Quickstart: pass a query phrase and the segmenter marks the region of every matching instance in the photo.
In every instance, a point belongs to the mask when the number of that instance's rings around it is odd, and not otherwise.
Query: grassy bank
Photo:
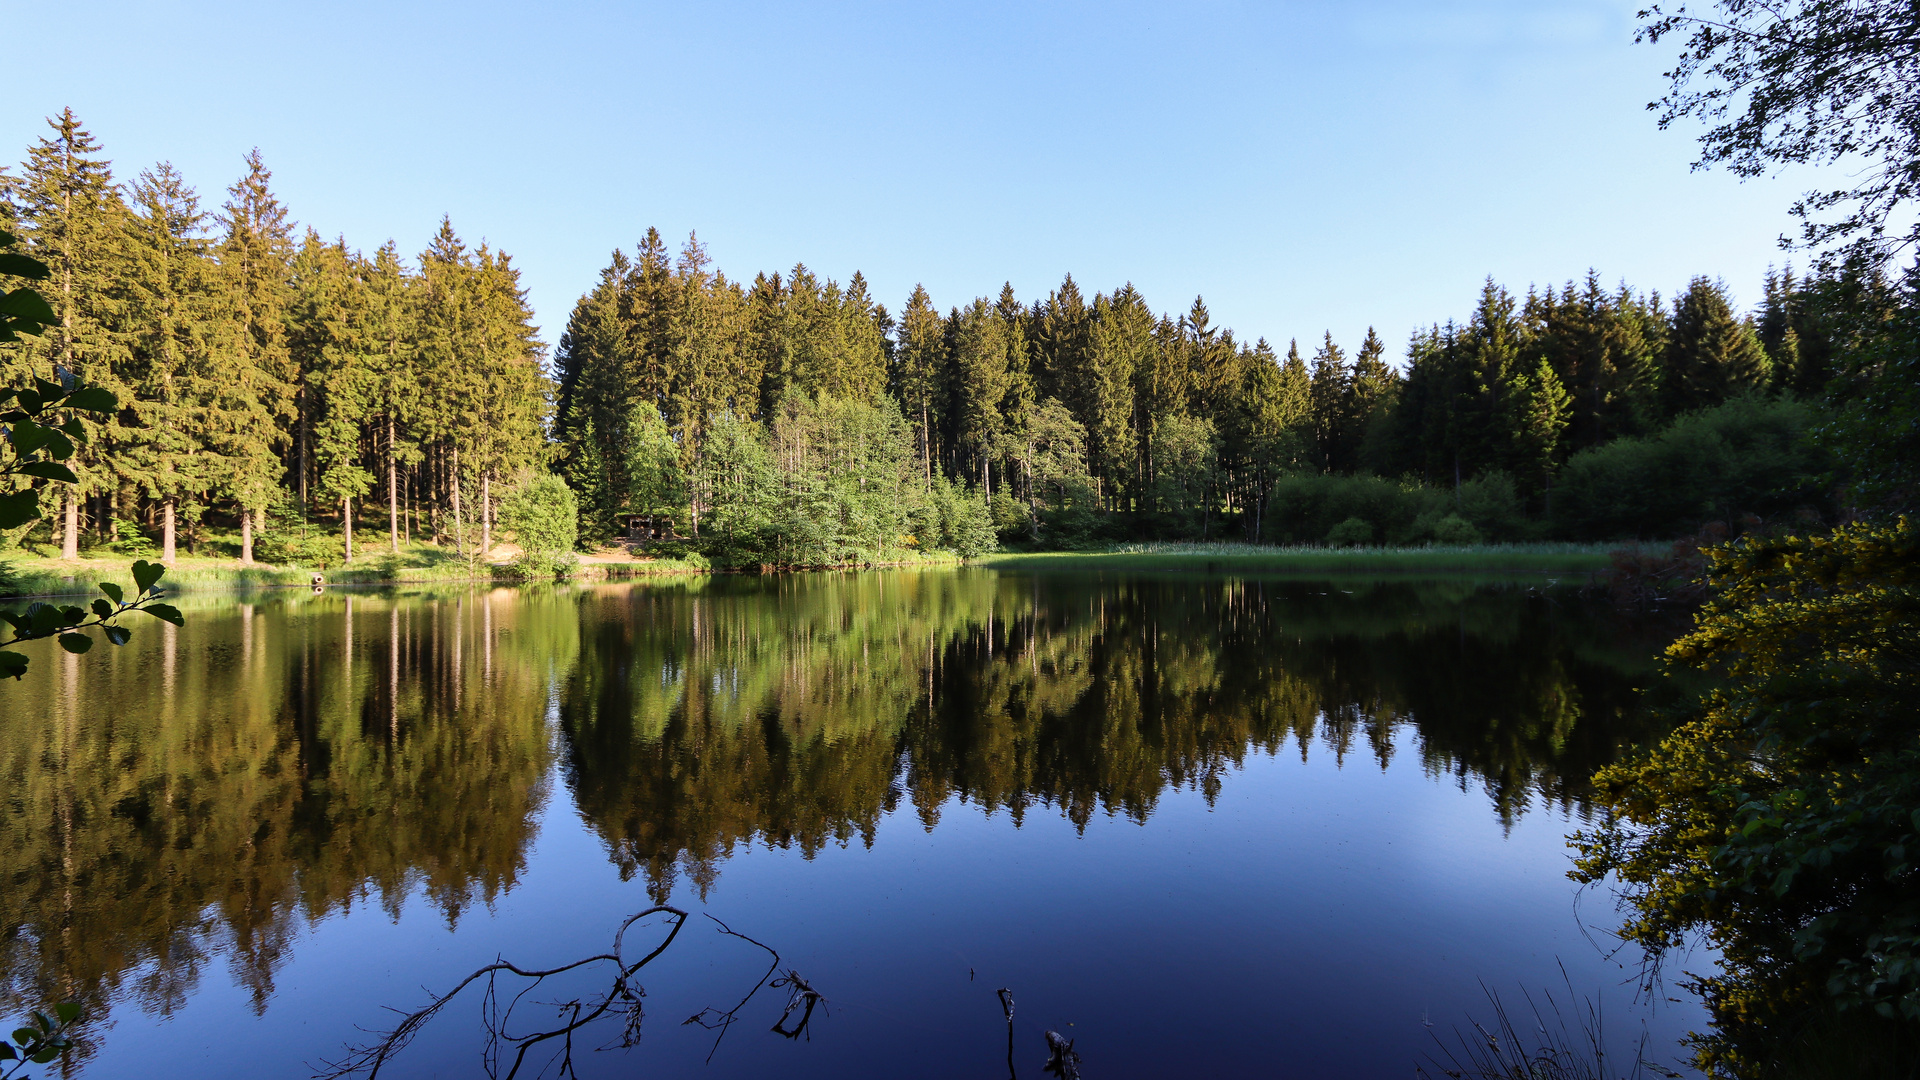
[[[1200,544],[1164,543],[1119,545],[1099,552],[1000,553],[977,560],[980,565],[1027,570],[1225,571],[1316,574],[1327,573],[1492,573],[1496,574],[1585,573],[1606,567],[1611,545],[1550,543],[1404,547],[1259,546],[1243,544]]]
[[[425,545],[410,545],[397,556],[385,551],[356,559],[353,565],[326,569],[264,565],[243,566],[233,558],[180,557],[164,578],[165,586],[178,591],[248,587],[308,586],[314,573],[323,573],[328,584],[413,583],[513,580],[504,561],[472,563],[445,550]],[[0,598],[91,594],[99,581],[129,582],[129,567],[139,556],[94,551],[74,561],[35,557],[24,551],[0,552]],[[579,567],[578,578],[594,579],[708,572],[701,564],[675,559],[638,559],[624,556],[584,558]]]

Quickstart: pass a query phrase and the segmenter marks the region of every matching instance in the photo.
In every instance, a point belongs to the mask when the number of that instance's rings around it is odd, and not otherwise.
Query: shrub
[[[1327,537],[1334,527],[1354,517],[1372,524],[1381,540],[1393,545],[1425,539],[1425,528],[1451,510],[1451,495],[1413,482],[1396,481],[1368,475],[1345,476],[1317,474],[1303,474],[1280,478],[1273,487],[1265,515],[1262,538],[1284,542],[1315,542]]]
[[[1456,514],[1449,514],[1436,521],[1432,528],[1432,538],[1435,543],[1450,546],[1467,546],[1480,543],[1483,538],[1479,530],[1470,522]]]
[[[1523,506],[1513,477],[1503,472],[1488,472],[1479,475],[1461,485],[1457,494],[1457,515],[1473,527],[1478,536],[1502,540],[1518,539],[1527,526]]]
[[[573,550],[578,534],[578,502],[573,492],[559,476],[545,473],[511,490],[499,506],[499,518],[523,551],[523,558],[532,558],[535,565],[557,565],[560,556]]]
[[[1646,437],[1620,439],[1571,456],[1552,495],[1553,529],[1562,536],[1587,539],[1667,538],[1691,534],[1711,520],[1730,521],[1745,513],[1768,517],[1825,503],[1823,476],[1832,468],[1831,456],[1811,439],[1810,430],[1822,419],[1816,406],[1806,402],[1743,396],[1706,410],[1681,416],[1667,429]]]
[[[1374,528],[1371,523],[1355,515],[1335,525],[1328,531],[1326,539],[1331,546],[1338,547],[1360,546],[1370,543],[1374,534]]]

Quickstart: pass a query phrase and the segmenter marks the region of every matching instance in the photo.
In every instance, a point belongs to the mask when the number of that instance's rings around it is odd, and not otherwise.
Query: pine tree
[[[59,321],[24,351],[26,371],[7,371],[12,382],[19,383],[25,375],[54,379],[63,371],[86,382],[105,387],[123,398],[128,396],[116,377],[124,351],[115,331],[127,211],[99,145],[68,108],[47,122],[53,133],[31,148],[20,179],[13,189],[29,253],[48,266],[53,274],[41,289]],[[81,500],[103,487],[107,479],[97,446],[82,447],[67,463],[80,479],[68,492],[59,526],[63,559],[77,559]]]
[[[1544,499],[1561,461],[1572,411],[1570,398],[1550,363],[1542,357],[1532,373],[1516,376],[1511,392],[1514,414],[1511,422],[1514,438],[1511,462],[1513,472],[1531,493]]]
[[[1668,416],[1716,404],[1742,392],[1766,389],[1771,367],[1752,322],[1735,319],[1723,286],[1704,277],[1696,277],[1674,307],[1672,338],[1667,349],[1665,399]]]
[[[1352,375],[1342,350],[1337,346],[1328,331],[1314,359],[1310,387],[1313,433],[1319,465],[1328,472],[1348,472],[1353,467],[1348,454],[1354,420],[1350,411],[1353,405]]]
[[[118,383],[130,392],[123,403],[131,414],[115,434],[115,469],[123,483],[163,505],[163,562],[174,559],[176,511],[184,499],[204,499],[225,477],[215,470],[220,459],[209,452],[208,438],[222,392],[216,384],[220,356],[233,350],[231,323],[222,307],[219,268],[212,260],[196,195],[170,165],[164,163],[142,174],[132,187],[134,210],[127,229],[119,327],[128,351]]]
[[[297,491],[304,511],[311,465],[306,433],[305,394],[287,342],[287,323],[291,294],[292,223],[285,208],[271,192],[270,176],[257,149],[246,156],[247,173],[232,186],[219,219],[226,232],[217,250],[224,281],[227,308],[235,325],[232,348],[221,350],[214,381],[223,391],[213,406],[218,415],[210,443],[225,461],[225,492],[258,522],[283,471],[276,451],[291,444]]]
[[[923,479],[930,485],[935,462],[934,431],[944,423],[941,376],[946,366],[942,321],[924,287],[917,284],[903,308],[893,368],[893,388],[905,412],[915,426],[922,461]]]
[[[1128,499],[1139,494],[1136,489],[1142,445],[1135,417],[1135,372],[1150,362],[1155,346],[1155,320],[1143,297],[1130,284],[1116,291],[1111,298],[1097,295],[1091,313],[1091,339],[1078,374],[1083,411],[1078,417],[1087,429],[1089,465],[1101,488],[1100,495],[1110,509],[1125,509]]]
[[[1350,380],[1345,411],[1349,426],[1342,439],[1342,454],[1351,469],[1378,463],[1388,455],[1382,443],[1385,438],[1383,429],[1400,389],[1400,380],[1397,372],[1384,359],[1385,345],[1370,326],[1363,343],[1356,356]]]

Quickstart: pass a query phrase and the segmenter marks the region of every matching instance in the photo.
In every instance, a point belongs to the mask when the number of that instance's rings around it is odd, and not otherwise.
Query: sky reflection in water
[[[733,578],[567,589],[293,593],[186,602],[187,628],[143,627],[126,650],[82,659],[41,654],[27,683],[2,689],[4,1000],[12,1015],[52,996],[87,1002],[84,1076],[303,1075],[395,1006],[412,1007],[497,955],[544,966],[602,951],[625,915],[661,900],[709,912],[776,948],[831,1001],[805,1042],[768,1036],[781,995],[758,997],[711,1059],[712,1035],[679,1021],[707,1006],[729,1007],[764,970],[764,957],[697,918],[645,975],[647,1020],[638,1050],[583,1056],[584,1075],[997,1075],[1006,1068],[998,986],[1016,996],[1016,1064],[1037,1077],[1047,1026],[1075,1035],[1091,1078],[1209,1072],[1288,1076],[1408,1076],[1441,1031],[1487,1013],[1481,983],[1512,996],[1562,984],[1602,999],[1623,1042],[1648,1026],[1659,1061],[1700,1014],[1692,1003],[1632,1008],[1631,974],[1582,936],[1562,838],[1584,813],[1582,777],[1647,734],[1632,688],[1649,683],[1658,637],[1517,585],[1014,574],[971,570]],[[474,1011],[454,1006],[384,1076],[472,1075],[479,1068]],[[1608,926],[1607,898],[1588,895],[1581,916]],[[543,997],[591,992],[582,982],[542,988]]]

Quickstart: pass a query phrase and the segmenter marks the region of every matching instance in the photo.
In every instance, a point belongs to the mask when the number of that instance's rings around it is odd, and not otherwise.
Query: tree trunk
[[[482,473],[482,505],[480,509],[482,534],[480,557],[483,562],[489,557],[492,547],[492,506],[490,494],[491,468]]]
[[[176,560],[177,542],[176,513],[176,496],[169,495],[164,501],[162,507],[163,526],[162,555],[162,562],[168,565],[174,564]]]
[[[343,502],[344,566],[351,564],[353,553],[352,531],[353,525],[351,497],[344,497]]]
[[[458,457],[458,450],[455,446],[451,451],[451,461],[449,472],[451,498],[452,530],[457,554],[465,555],[464,535]]]
[[[253,511],[243,507],[241,511],[241,548],[240,563],[244,566],[250,566],[254,564],[253,551]]]
[[[77,544],[78,538],[78,515],[80,496],[75,492],[69,491],[66,496],[63,511],[62,560],[76,560],[78,556]]]
[[[395,427],[393,419],[389,416],[387,425],[388,467],[387,485],[389,500],[390,526],[390,547],[393,554],[398,555],[400,548],[400,521],[397,462],[394,453]]]

